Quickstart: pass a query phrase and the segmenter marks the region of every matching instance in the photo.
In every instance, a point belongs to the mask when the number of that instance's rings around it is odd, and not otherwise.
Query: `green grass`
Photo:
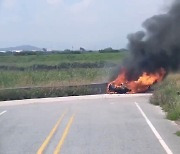
[[[67,96],[87,94],[96,94],[98,88],[92,89],[88,87],[84,87],[79,85],[85,85],[95,83],[101,83],[108,82],[111,75],[116,65],[120,63],[123,58],[128,54],[124,52],[119,53],[97,53],[75,54],[49,54],[45,55],[41,54],[33,55],[0,55],[0,100],[12,100],[17,99],[50,97],[63,96]],[[70,87],[64,88],[62,90],[61,86],[75,86],[74,88]],[[18,88],[20,87],[32,87],[30,88]]]
[[[78,85],[94,83],[98,83],[107,82],[109,78],[112,69],[92,68],[94,69],[80,69],[76,68],[78,69],[72,69],[57,71],[54,70],[50,71],[4,71],[0,72],[0,89],[7,88],[21,87],[36,86],[53,86],[72,85]]]
[[[0,56],[0,66],[7,66],[6,70],[2,68],[0,72],[0,89],[7,88],[23,87],[34,86],[50,86],[73,85],[77,85],[106,82],[108,81],[111,73],[114,68],[110,66],[106,67],[106,63],[119,64],[123,58],[127,55],[124,51],[119,53],[96,53],[74,54],[52,54],[42,55],[44,54],[36,55],[4,55]],[[71,64],[84,64],[77,67],[71,68]],[[52,69],[47,67],[50,66],[59,66],[59,69]],[[45,70],[37,65],[44,65]],[[102,64],[101,68],[97,68],[99,64]],[[91,68],[90,64],[94,65],[96,67]],[[37,66],[39,69],[31,69]],[[8,67],[10,66],[14,66],[9,70]],[[26,68],[21,70],[18,68]],[[85,66],[87,68],[82,68]],[[67,67],[62,66],[68,66]]]
[[[77,54],[56,54],[38,55],[28,55],[20,56],[14,55],[0,56],[0,66],[11,66],[24,67],[31,66],[35,64],[48,65],[57,65],[65,62],[67,63],[80,62],[78,63],[91,62],[102,62],[100,61],[108,62],[112,62],[117,63],[125,57],[126,53],[125,52],[121,52],[119,53],[95,53]]]
[[[178,131],[177,130],[176,135],[180,137],[180,131]]]
[[[171,120],[176,120],[180,119],[180,93],[179,95],[180,89],[180,74],[172,74],[168,76],[167,77],[161,84],[156,85],[154,93],[151,99],[151,103],[156,105],[160,105],[167,113],[167,118]]]

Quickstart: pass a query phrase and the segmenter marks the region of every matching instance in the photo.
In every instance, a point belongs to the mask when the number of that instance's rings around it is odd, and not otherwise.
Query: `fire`
[[[133,81],[129,81],[127,78],[126,72],[124,69],[122,72],[115,80],[110,83],[109,83],[107,91],[109,93],[119,93],[117,92],[116,91],[122,91],[123,94],[124,93],[137,93],[146,92],[149,88],[149,87],[157,82],[158,82],[162,81],[166,73],[166,71],[162,68],[153,73],[151,73],[143,72],[142,74],[137,80]],[[113,89],[114,87],[114,90],[112,90]],[[111,89],[110,88],[111,86]]]

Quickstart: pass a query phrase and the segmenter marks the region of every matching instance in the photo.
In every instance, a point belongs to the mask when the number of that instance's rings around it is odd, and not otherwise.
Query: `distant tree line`
[[[115,53],[127,51],[127,49],[123,49],[117,50],[119,49],[113,49],[110,47],[108,48],[106,48],[102,50],[99,50],[99,53]]]
[[[119,49],[119,50],[117,49],[107,48],[100,50],[97,51],[93,50],[85,50],[85,49],[81,47],[80,50],[74,50],[66,49],[63,51],[58,50],[46,51],[28,51],[14,52],[10,51],[4,52],[0,52],[0,56],[7,55],[23,56],[26,55],[40,55],[55,54],[75,54],[90,53],[112,53],[125,52],[128,50],[126,49]]]

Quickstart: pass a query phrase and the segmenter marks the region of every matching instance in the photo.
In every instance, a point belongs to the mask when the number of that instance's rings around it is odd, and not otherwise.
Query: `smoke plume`
[[[152,73],[156,71],[160,68],[164,68],[167,72],[170,71],[175,71],[179,70],[180,66],[180,0],[175,0],[169,10],[166,14],[156,15],[146,20],[143,24],[145,31],[140,31],[133,34],[128,35],[129,45],[128,43],[128,48],[131,53],[129,57],[124,61],[124,65],[127,70],[129,79],[134,79],[138,77],[144,71]]]

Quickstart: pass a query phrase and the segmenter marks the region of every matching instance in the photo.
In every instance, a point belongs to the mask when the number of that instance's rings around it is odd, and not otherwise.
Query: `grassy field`
[[[72,69],[57,71],[53,70],[51,71],[4,71],[0,72],[0,87],[1,89],[6,88],[22,87],[45,86],[57,86],[68,85],[66,86],[73,85],[80,85],[85,84],[98,83],[107,82],[110,75],[110,73],[113,68],[106,69],[100,68],[87,69],[79,68],[81,69],[76,68],[78,69]]]
[[[34,86],[50,86],[73,85],[78,85],[94,83],[98,83],[107,82],[112,71],[117,64],[119,64],[126,54],[124,51],[119,53],[96,53],[74,54],[52,54],[42,55],[44,54],[38,55],[4,55],[0,56],[0,89],[7,88],[23,87]]]
[[[167,118],[171,120],[179,120],[180,118],[180,74],[178,73],[176,74],[172,74],[168,75],[166,79],[161,83],[157,85],[156,85],[154,93],[152,98],[151,99],[151,103],[155,104],[156,105],[160,105],[167,113]]]
[[[119,61],[123,59],[126,54],[125,52],[122,52],[118,53],[94,53],[76,54],[52,54],[28,55],[23,55],[25,56],[17,55],[8,55],[0,56],[0,66],[13,66],[22,67],[31,66],[36,64],[47,65],[58,65],[62,63],[75,63],[73,62],[84,63],[103,62],[107,62],[119,63]]]

